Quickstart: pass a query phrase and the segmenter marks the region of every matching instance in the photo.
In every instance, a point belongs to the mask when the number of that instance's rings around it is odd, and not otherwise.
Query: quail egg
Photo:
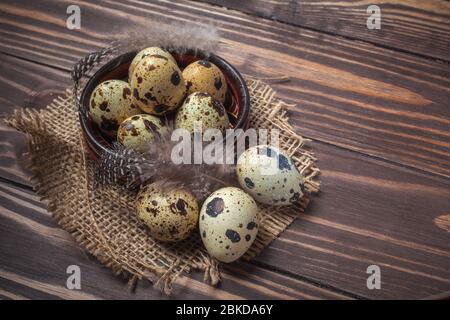
[[[137,199],[137,215],[148,227],[152,236],[156,239],[162,241],[173,242],[185,239],[197,226],[199,210],[197,202],[193,194],[186,190],[182,189],[168,191],[164,191],[152,185],[148,185],[139,192]]]
[[[137,151],[144,151],[148,143],[150,143],[160,131],[163,125],[160,119],[154,116],[145,114],[139,114],[130,117],[126,119],[121,124],[117,133],[117,140],[123,145],[128,148],[133,149]]]
[[[206,60],[202,60],[191,63],[183,71],[183,77],[186,83],[188,94],[195,92],[205,92],[209,93],[223,104],[225,103],[226,94],[228,90],[226,80],[221,70],[214,64]]]
[[[202,240],[209,254],[220,261],[228,263],[234,261],[240,257],[250,248],[256,237],[258,230],[258,208],[253,198],[241,189],[234,187],[225,187],[212,193],[204,202],[200,212],[199,229]]]
[[[165,57],[172,61],[172,62],[176,64],[176,62],[172,55],[167,51],[161,48],[157,47],[148,47],[138,52],[132,61],[129,67],[129,79],[131,79],[131,77],[136,66],[142,59],[148,56],[153,55]]]
[[[183,128],[191,132],[194,132],[194,122],[201,122],[202,133],[209,129],[217,129],[224,131],[229,126],[229,120],[224,106],[217,100],[213,98],[211,94],[202,92],[196,92],[189,95],[185,100],[182,106],[177,111],[175,119],[175,128]]]
[[[236,171],[239,182],[242,188],[251,195],[257,201],[264,204],[279,206],[288,205],[297,202],[304,194],[304,180],[302,176],[291,159],[282,151],[272,146],[264,145],[249,148],[241,154],[237,162]]]
[[[186,94],[186,89],[181,71],[173,61],[166,57],[159,55],[151,55],[142,59],[135,67],[130,80],[130,86],[132,90],[133,100],[135,104],[145,112],[156,115],[161,115],[167,112],[175,109],[179,107]]]
[[[140,110],[133,102],[131,94],[131,89],[128,83],[120,80],[109,80],[99,84],[94,90],[91,95],[89,103],[89,113],[91,118],[99,127],[102,131],[108,135],[113,136],[115,135],[120,124],[122,122],[128,117],[140,113]]]

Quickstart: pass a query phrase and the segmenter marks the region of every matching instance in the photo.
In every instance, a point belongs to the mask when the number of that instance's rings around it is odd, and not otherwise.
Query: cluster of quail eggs
[[[199,226],[200,235],[207,250],[210,254],[220,261],[228,263],[234,261],[243,255],[255,241],[261,221],[258,212],[257,202],[267,205],[278,206],[285,206],[297,203],[304,194],[304,179],[291,158],[284,152],[277,148],[267,145],[258,145],[248,149],[239,156],[236,168],[236,175],[241,188],[231,187],[222,188],[212,193],[204,202],[200,211]]]
[[[209,254],[218,260],[227,263],[233,262],[246,253],[256,239],[261,222],[257,203],[275,206],[285,206],[297,203],[304,194],[304,179],[291,158],[284,152],[277,148],[267,145],[259,145],[248,149],[239,156],[236,168],[236,175],[241,187],[225,187],[215,191],[206,198],[200,207],[194,195],[186,189],[181,189],[168,192],[162,192],[151,185],[144,187],[138,195],[137,211],[138,215],[147,225],[153,237],[162,241],[172,242],[182,240],[189,236],[193,231],[198,230],[203,243]]]
[[[163,126],[161,117],[173,112],[175,116],[175,128],[183,128],[194,133],[194,123],[198,121],[202,124],[201,129],[206,130],[211,128],[223,131],[229,127],[229,120],[224,104],[228,87],[222,71],[214,64],[206,60],[201,60],[192,63],[181,71],[174,57],[167,51],[158,47],[149,47],[139,52],[131,62],[128,72],[128,81],[118,80],[108,80],[101,83],[92,92],[89,103],[89,112],[92,120],[105,135],[114,138],[126,147],[142,152],[160,131]]]
[[[286,153],[272,146],[260,145],[248,149],[239,156],[236,168],[236,176],[241,188],[233,187],[226,187],[215,191],[206,198],[200,207],[194,195],[185,188],[164,191],[151,184],[143,187],[138,194],[136,206],[137,215],[148,228],[149,232],[155,239],[166,242],[173,242],[184,240],[197,230],[209,254],[218,260],[227,263],[235,261],[249,249],[257,237],[260,221],[257,202],[267,205],[283,206],[298,202],[304,194],[304,181],[295,164]],[[164,126],[164,120],[160,117],[173,112],[175,128],[183,128],[191,132],[197,131],[196,121],[201,121],[202,131],[213,128],[223,131],[229,127],[229,120],[224,105],[228,88],[224,75],[218,67],[206,60],[197,61],[180,70],[174,57],[166,50],[156,47],[150,47],[139,52],[129,66],[128,82],[120,80],[108,80],[99,84],[94,90],[89,101],[89,111],[91,118],[102,132],[111,137],[116,137],[117,141],[126,147],[141,152],[151,142]]]

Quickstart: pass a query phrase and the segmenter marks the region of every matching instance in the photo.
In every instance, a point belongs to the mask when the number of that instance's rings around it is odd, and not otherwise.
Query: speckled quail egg
[[[234,261],[240,257],[250,248],[256,237],[258,230],[258,208],[253,198],[241,189],[234,187],[225,187],[212,193],[204,202],[200,212],[199,229],[202,240],[209,254],[220,261],[228,263]]]
[[[176,62],[172,55],[167,51],[159,47],[148,47],[138,52],[132,61],[129,67],[129,79],[131,79],[131,76],[137,64],[144,58],[151,55],[157,55],[168,58],[170,60],[176,64]]]
[[[202,133],[209,129],[218,129],[222,131],[228,128],[229,120],[224,106],[217,100],[213,98],[211,94],[202,92],[196,92],[189,95],[185,100],[182,106],[177,111],[175,119],[175,128],[183,128],[191,132],[194,132],[194,122],[201,122]]]
[[[109,80],[99,84],[94,90],[91,95],[89,103],[89,113],[91,118],[99,127],[102,131],[111,136],[115,135],[120,123],[124,121],[127,117],[140,113],[140,110],[133,102],[131,94],[131,89],[128,83],[120,80]]]
[[[192,63],[183,70],[183,77],[186,82],[186,86],[189,94],[195,92],[205,92],[209,93],[223,104],[225,103],[226,94],[228,90],[226,80],[221,70],[214,64],[206,60],[201,60]]]
[[[239,182],[242,188],[251,195],[257,201],[264,204],[279,206],[288,205],[297,202],[304,194],[304,179],[291,159],[282,151],[272,146],[264,145],[249,148],[241,154],[237,162],[236,171]]]
[[[133,149],[137,151],[144,151],[147,145],[154,139],[155,135],[159,134],[161,129],[163,125],[160,119],[154,116],[145,114],[139,114],[130,117],[125,120],[121,124],[117,133],[117,140],[123,145],[128,148]]]
[[[197,227],[199,210],[197,202],[193,194],[186,190],[182,189],[168,191],[164,191],[152,185],[147,185],[139,193],[137,199],[137,215],[148,227],[152,236],[156,239],[162,241],[173,242],[185,239]]]
[[[142,59],[136,66],[131,76],[130,84],[135,104],[145,112],[156,115],[161,115],[167,112],[175,109],[179,107],[186,94],[186,89],[181,71],[173,61],[166,57],[158,55],[151,55]]]

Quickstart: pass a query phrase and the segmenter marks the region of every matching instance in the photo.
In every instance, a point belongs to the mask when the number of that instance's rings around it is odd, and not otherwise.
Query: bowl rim
[[[88,92],[92,93],[96,86],[105,75],[124,63],[130,62],[139,51],[135,50],[120,55],[112,59],[103,65],[92,75],[84,86],[79,99],[79,105],[78,109],[80,125],[91,153],[97,158],[101,155],[97,152],[114,154],[113,149],[106,146],[99,142],[92,130],[92,126],[88,125],[89,121],[88,111],[85,105],[86,99],[90,99]],[[203,51],[195,49],[189,49],[181,53],[173,52],[181,56],[194,56],[200,60],[206,59],[219,67],[230,78],[229,80],[235,82],[238,89],[238,93],[242,99],[241,111],[238,118],[234,129],[245,129],[249,122],[250,106],[250,95],[245,80],[236,68],[223,58],[213,53],[207,54]]]

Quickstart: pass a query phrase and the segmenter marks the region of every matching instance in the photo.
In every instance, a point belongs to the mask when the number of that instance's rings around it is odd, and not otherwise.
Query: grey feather
[[[138,51],[150,46],[157,46],[166,48],[170,51],[182,54],[187,50],[200,50],[207,55],[218,51],[220,37],[217,28],[212,25],[207,25],[195,23],[172,23],[168,24],[161,21],[156,20],[142,28],[136,28],[117,33],[121,34],[115,42],[119,53],[129,52],[134,50]]]
[[[131,190],[148,183],[153,183],[163,190],[170,190],[183,187],[191,191],[199,201],[203,201],[208,195],[218,188],[226,186],[236,185],[235,172],[235,166],[231,164],[175,164],[172,160],[172,149],[177,142],[171,141],[171,134],[174,129],[173,124],[168,123],[160,133],[148,146],[146,150],[141,153],[126,148],[119,144],[114,144],[114,153],[105,153],[102,157],[96,175],[96,181],[100,184],[119,184],[126,188]],[[190,157],[193,159],[193,152]]]

